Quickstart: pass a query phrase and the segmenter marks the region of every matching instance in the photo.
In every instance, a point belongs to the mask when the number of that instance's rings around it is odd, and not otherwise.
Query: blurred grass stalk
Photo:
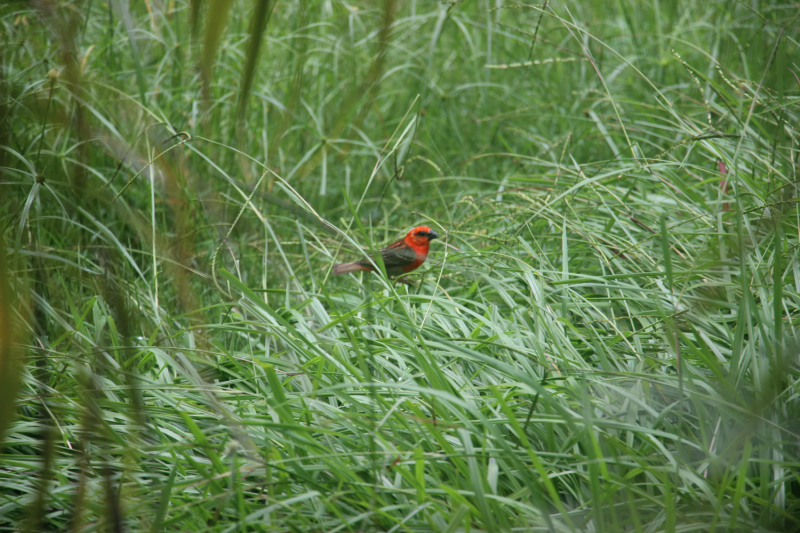
[[[25,354],[24,347],[27,341],[26,328],[22,320],[27,306],[20,296],[25,293],[19,290],[19,281],[12,273],[9,262],[10,248],[6,246],[4,234],[0,231],[0,443],[4,442],[4,438],[16,412],[16,400],[21,381],[21,376],[25,363]]]

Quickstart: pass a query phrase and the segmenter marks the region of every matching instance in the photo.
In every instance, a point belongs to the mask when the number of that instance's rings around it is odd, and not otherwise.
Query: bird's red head
[[[431,240],[438,238],[438,234],[430,228],[425,226],[414,227],[411,231],[409,231],[404,240],[408,244],[416,248],[419,247],[427,250],[429,244]]]

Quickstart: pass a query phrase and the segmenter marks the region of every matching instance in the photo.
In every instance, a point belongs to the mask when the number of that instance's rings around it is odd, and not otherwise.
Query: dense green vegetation
[[[800,10],[796,3],[771,1],[575,0],[532,5],[512,2],[161,0],[44,0],[0,5],[0,30],[0,528],[4,531],[234,531],[293,532],[621,531],[800,531],[800,240],[798,123]],[[409,286],[378,275],[330,276],[331,265],[376,249],[424,222],[443,236]]]

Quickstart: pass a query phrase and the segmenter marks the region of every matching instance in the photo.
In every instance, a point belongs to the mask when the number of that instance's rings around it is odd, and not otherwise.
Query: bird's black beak
[[[439,236],[435,231],[431,230],[430,229],[429,235],[429,239],[432,240],[438,238]]]

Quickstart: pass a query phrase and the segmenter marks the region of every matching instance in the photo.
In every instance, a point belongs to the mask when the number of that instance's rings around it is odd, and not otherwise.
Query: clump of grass
[[[0,378],[3,393],[0,525],[18,530],[282,531],[798,531],[799,521],[797,283],[796,14],[781,4],[676,3],[582,2],[565,4],[281,3],[9,4],[1,7],[3,53],[0,143]],[[411,286],[397,286],[377,275],[329,277],[330,265],[390,241],[422,221],[440,230],[447,245],[437,247]]]

